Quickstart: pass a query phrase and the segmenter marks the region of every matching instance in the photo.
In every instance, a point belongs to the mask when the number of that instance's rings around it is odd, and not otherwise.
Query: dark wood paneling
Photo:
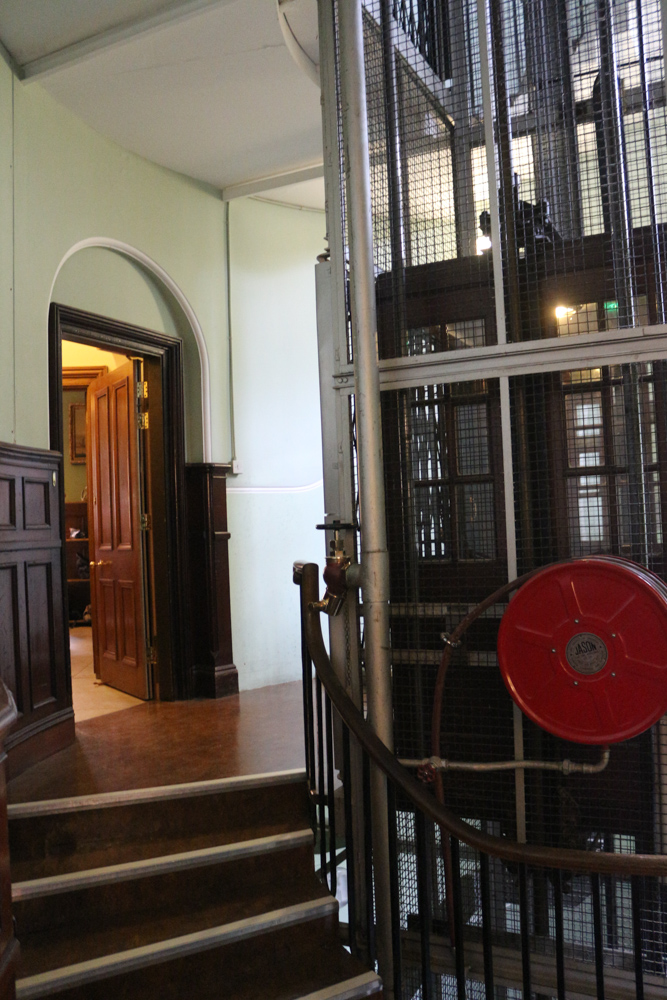
[[[238,674],[233,662],[232,647],[228,549],[229,535],[227,523],[226,492],[226,476],[230,466],[219,464],[189,464],[186,468],[186,476],[188,504],[190,577],[190,613],[193,642],[195,692],[206,697],[221,697],[238,691]]]
[[[13,775],[47,755],[55,744],[59,750],[74,740],[74,730],[63,580],[64,568],[59,514],[58,485],[61,474],[61,456],[57,453],[0,443],[0,495],[3,499],[0,521],[0,675],[17,703],[18,719],[6,741],[9,757],[8,772]]]

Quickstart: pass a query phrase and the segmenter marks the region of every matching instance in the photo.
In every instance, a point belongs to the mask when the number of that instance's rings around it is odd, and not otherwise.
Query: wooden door
[[[101,376],[89,385],[87,396],[88,468],[88,486],[91,515],[91,595],[96,673],[103,682],[142,699],[150,698],[145,621],[141,512],[141,480],[139,456],[137,395],[134,362],[129,362],[106,375]]]

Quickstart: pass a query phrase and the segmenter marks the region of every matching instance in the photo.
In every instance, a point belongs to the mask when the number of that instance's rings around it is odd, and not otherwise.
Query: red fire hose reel
[[[631,561],[614,557],[592,557],[549,566],[522,585],[510,602],[501,622],[498,639],[498,655],[501,673],[513,699],[528,717],[548,732],[566,740],[587,744],[606,744],[624,741],[645,731],[667,712],[667,587],[657,576]]]

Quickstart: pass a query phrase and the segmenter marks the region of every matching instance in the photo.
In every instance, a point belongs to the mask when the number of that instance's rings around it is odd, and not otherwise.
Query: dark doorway
[[[62,339],[142,358],[149,409],[146,481],[150,500],[150,522],[147,528],[151,535],[152,565],[151,582],[154,613],[154,695],[163,701],[190,697],[187,619],[185,524],[184,517],[185,467],[183,388],[183,347],[180,339],[53,303],[51,307],[49,321],[49,370],[50,448],[62,453],[65,441],[62,411]],[[64,524],[64,489],[60,478],[61,523]],[[68,619],[67,588],[64,584],[64,622]]]

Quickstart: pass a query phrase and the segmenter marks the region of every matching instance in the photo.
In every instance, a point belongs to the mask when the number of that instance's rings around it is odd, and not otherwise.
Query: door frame
[[[62,339],[125,354],[137,354],[154,363],[146,366],[148,380],[159,379],[158,392],[161,397],[160,413],[155,406],[149,429],[151,437],[151,489],[162,516],[154,519],[154,564],[155,578],[161,585],[154,595],[158,641],[158,662],[156,678],[160,701],[192,697],[186,580],[187,576],[187,548],[185,510],[185,438],[183,388],[183,344],[180,338],[159,333],[55,303],[50,305],[48,337],[49,377],[49,414],[50,448],[63,454],[64,432],[62,413]],[[64,479],[60,475],[61,524],[64,524]],[[63,617],[68,620],[67,595],[64,589]]]

